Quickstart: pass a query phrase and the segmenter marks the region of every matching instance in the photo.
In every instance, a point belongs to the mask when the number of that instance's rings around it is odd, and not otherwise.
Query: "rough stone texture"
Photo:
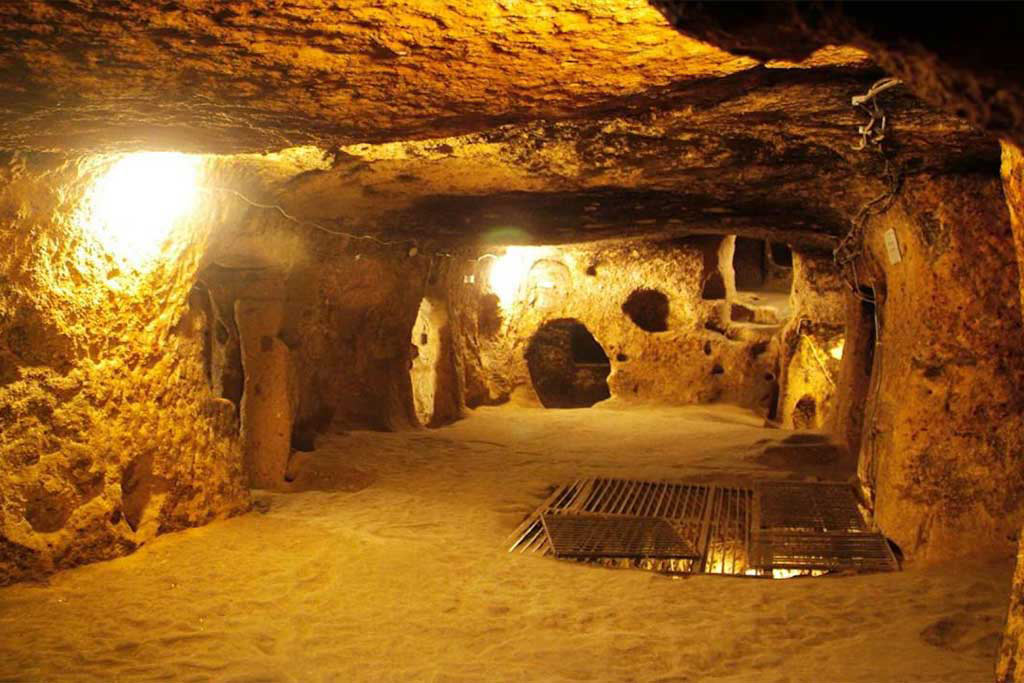
[[[844,344],[846,328],[844,286],[830,254],[815,252],[794,252],[790,321],[782,332],[780,347],[780,387],[779,418],[784,427],[794,429],[822,429],[830,422],[836,390],[840,362],[831,352]]]
[[[725,401],[747,406],[768,415],[776,398],[776,325],[735,324],[730,321],[728,300],[702,300],[701,293],[706,274],[705,252],[717,252],[720,238],[704,237],[667,242],[630,241],[616,244],[513,249],[510,253],[519,262],[520,285],[499,298],[488,276],[497,263],[489,256],[468,264],[453,281],[452,304],[458,327],[457,347],[465,365],[463,382],[469,406],[504,401],[518,389],[526,400],[536,400],[525,355],[538,329],[547,321],[571,319],[582,323],[602,347],[612,366],[607,380],[613,399],[630,402],[694,403]],[[632,292],[655,290],[664,294],[668,302],[667,331],[650,332],[637,325],[623,309]],[[473,284],[464,283],[465,275],[474,275]]]
[[[997,669],[997,683],[1015,683],[1024,680],[1024,543],[1022,534],[1018,534],[1018,550],[1017,567],[1013,581],[1007,624]],[[1013,143],[1003,142],[1002,147],[1002,175],[1004,192],[1009,213],[1016,247],[1018,264],[1024,263],[1024,200],[1024,151]],[[1024,278],[1020,286],[1022,300],[1024,300]]]
[[[253,183],[254,200],[281,204],[293,214],[351,233],[386,233],[390,238],[433,239],[449,244],[570,243],[584,239],[693,233],[743,234],[827,249],[864,202],[880,193],[880,167],[874,154],[852,150],[863,115],[849,106],[850,95],[865,92],[878,73],[852,69],[759,69],[710,82],[668,89],[588,119],[506,126],[483,133],[411,142],[345,146],[334,154],[330,167]],[[950,172],[979,165],[993,170],[998,162],[998,144],[958,120],[930,109],[899,88],[883,95],[893,133],[893,160],[906,175]]]
[[[1024,679],[1024,543],[1018,549],[1017,564],[1011,588],[1010,603],[1006,629],[1000,650],[997,666],[996,679],[997,683],[1018,683]]]
[[[851,45],[869,53],[881,69],[904,80],[920,98],[966,118],[981,127],[1020,142],[1024,136],[1024,72],[1020,67],[1020,30],[1024,20],[1024,10],[1016,4],[971,5],[947,2],[924,10],[910,5],[898,6],[880,3],[775,2],[763,3],[709,3],[674,0],[652,0],[682,33],[708,42],[738,55],[746,55],[759,59],[802,59],[824,45]]]
[[[864,177],[878,175],[870,156],[850,150],[863,115],[850,106],[850,96],[864,92],[882,73],[857,50],[825,49],[799,64],[735,58],[675,33],[657,12],[638,0],[502,2],[475,6],[420,0],[409,3],[363,0],[354,4],[238,2],[222,7],[153,5],[139,0],[13,3],[0,8],[0,60],[0,147],[39,147],[83,150],[168,147],[201,151],[258,151],[312,143],[334,152],[334,167],[252,185],[256,198],[337,229],[466,243],[483,236],[493,243],[567,243],[604,237],[679,234],[690,231],[757,234],[827,248],[859,206],[879,189]],[[895,159],[909,175],[996,162],[995,142],[898,89],[882,96],[893,133]],[[400,140],[392,145],[352,144]]]
[[[279,338],[284,316],[284,299],[241,299],[235,302],[235,318],[240,338],[241,362],[244,374],[244,389],[241,402],[241,430],[245,468],[251,487],[267,489],[279,488],[284,484],[291,448],[297,389],[288,346]]]
[[[1024,359],[1018,273],[1009,223],[998,179],[978,175],[914,180],[906,185],[895,207],[872,223],[865,243],[873,274],[865,267],[863,284],[872,285],[879,297],[880,345],[874,367],[879,376],[872,419],[866,421],[860,465],[861,481],[875,491],[875,516],[882,529],[908,554],[927,561],[960,556],[972,550],[1006,553],[1020,525],[1024,492],[1024,432],[1021,421],[1024,408]],[[902,261],[892,265],[886,254],[882,235],[893,229],[902,250]]]
[[[209,151],[258,151],[314,142],[329,146],[346,142],[449,135],[514,121],[558,116],[661,85],[728,75],[756,64],[678,35],[656,11],[641,0],[456,3],[436,1],[361,0],[343,3],[301,0],[284,5],[264,0],[241,0],[228,3],[153,4],[144,0],[93,0],[64,3],[33,1],[0,5],[0,146],[94,149],[101,145],[156,147]],[[864,61],[861,53],[835,51],[820,58],[823,63]]]
[[[333,248],[326,246],[330,239],[325,236],[323,252],[317,248],[313,268],[318,275],[310,283],[317,295],[302,328],[304,341],[296,352],[300,359],[299,383],[302,408],[299,419],[311,419],[345,428],[398,429],[417,425],[410,374],[412,359],[412,331],[425,291],[430,259],[418,256],[409,257],[405,250],[376,247],[338,252],[337,239]]]
[[[448,321],[447,300],[433,296],[427,296],[422,300],[413,329],[411,344],[417,348],[411,361],[410,376],[417,419],[422,426],[439,426],[459,416],[460,410],[457,397],[458,389],[453,383],[455,372],[453,361],[454,348],[451,328]]]
[[[860,453],[866,415],[876,407],[877,388],[873,384],[879,380],[879,373],[875,373],[876,345],[877,341],[875,307],[869,292],[856,295],[847,288],[843,293],[843,308],[845,325],[842,356],[837,373],[835,397],[829,420],[826,426],[831,433],[847,446],[852,453]]]
[[[215,217],[209,211],[176,225],[159,259],[135,267],[113,254],[74,218],[85,187],[110,165],[106,159],[71,161],[59,156],[17,154],[0,159],[0,371],[0,584],[123,554],[163,532],[187,527],[246,510],[250,501],[244,484],[233,406],[212,392],[206,373],[203,341],[210,323],[197,298],[189,295]]]
[[[233,224],[219,231],[208,252],[208,266],[202,275],[225,318],[228,347],[241,324],[232,311],[243,302],[260,318],[271,314],[271,309],[282,308],[268,323],[252,333],[254,354],[259,358],[267,336],[283,364],[286,352],[291,370],[275,373],[293,384],[290,389],[274,384],[264,389],[277,395],[266,407],[276,416],[279,398],[286,397],[293,413],[292,446],[307,451],[315,441],[315,435],[336,423],[338,428],[395,429],[417,425],[409,370],[413,357],[411,340],[420,302],[444,257],[412,255],[404,242],[384,246],[375,240],[355,240],[286,219],[279,212],[237,201],[231,203],[242,211]],[[268,174],[306,172],[282,165],[278,158],[251,160],[225,159],[226,175],[243,187]],[[441,397],[440,421],[450,420],[456,411]],[[447,384],[442,390],[446,397],[454,392]]]

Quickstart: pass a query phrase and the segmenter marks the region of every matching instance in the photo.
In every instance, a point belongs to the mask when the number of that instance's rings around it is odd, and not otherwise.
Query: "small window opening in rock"
[[[715,364],[711,370],[711,375],[719,375],[724,374],[724,370],[723,366],[719,364]]]
[[[733,322],[775,326],[783,324],[790,314],[789,308],[792,285],[792,254],[785,244],[767,242],[763,240],[736,236],[733,253],[733,265],[736,293],[731,308],[731,318]],[[785,266],[777,264],[773,255],[775,250],[788,255]]]
[[[618,353],[616,356],[616,361],[620,362],[624,362],[628,361],[628,357],[626,354],[622,353]]]
[[[797,402],[794,408],[793,415],[793,426],[797,429],[809,429],[815,427],[816,411],[816,401],[811,395],[803,395]]]
[[[726,296],[725,282],[720,272],[716,271],[712,271],[708,275],[704,282],[702,293],[702,299],[707,300],[713,300],[724,299]]]
[[[526,360],[532,384],[542,404],[547,408],[574,408],[589,407],[611,396],[607,380],[611,370],[610,362],[602,347],[582,323],[573,319],[559,319],[544,324],[533,336],[526,351]]]
[[[787,244],[772,241],[769,245],[769,252],[772,263],[777,266],[785,268],[792,268],[793,262],[792,251]]]
[[[668,330],[669,301],[666,295],[659,290],[651,289],[637,289],[630,294],[622,306],[623,312],[640,328],[649,332],[662,332]]]
[[[709,341],[704,343],[703,348],[703,352],[704,354],[709,356],[712,354],[713,350],[711,343]]]
[[[589,265],[585,271],[586,275],[593,277],[597,275],[597,265]]]
[[[735,281],[737,290],[759,290],[765,283],[765,241],[741,237],[736,237],[733,258],[733,266],[735,273]]]

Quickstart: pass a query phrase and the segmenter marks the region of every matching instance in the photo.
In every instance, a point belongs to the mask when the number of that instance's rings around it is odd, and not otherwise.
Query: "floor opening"
[[[546,323],[538,330],[530,342],[526,355],[527,364],[532,384],[542,404],[547,408],[572,408],[589,407],[611,396],[607,380],[611,370],[609,358],[602,347],[582,323],[572,319],[561,319]]]
[[[860,510],[853,486],[842,482],[755,481],[751,482],[706,481],[674,482],[592,478],[557,487],[550,497],[512,533],[510,552],[528,552],[619,567],[634,567],[674,574],[704,573],[767,578],[790,578],[840,572],[898,571],[899,564],[886,538],[867,523]]]

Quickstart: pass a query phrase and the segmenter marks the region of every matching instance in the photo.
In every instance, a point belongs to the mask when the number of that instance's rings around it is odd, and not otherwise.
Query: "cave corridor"
[[[28,0],[0,5],[0,681],[864,681],[1024,682],[1024,332],[1021,267],[1024,236],[1024,5],[1015,3],[700,3],[671,0],[414,0],[171,2],[132,0]],[[884,563],[847,544],[873,542]],[[844,500],[845,528],[825,494]]]

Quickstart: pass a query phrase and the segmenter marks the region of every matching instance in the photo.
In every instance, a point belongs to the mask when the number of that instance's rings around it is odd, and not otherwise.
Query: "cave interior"
[[[1020,258],[1024,253],[1024,12],[1016,5],[935,4],[926,15],[878,4],[540,0],[171,3],[77,0],[0,6],[0,680],[379,680],[1024,681],[1024,356]],[[818,578],[760,582],[658,572],[622,572],[507,553],[507,536],[563,484],[615,480],[842,484],[901,566],[895,573],[813,572]]]

